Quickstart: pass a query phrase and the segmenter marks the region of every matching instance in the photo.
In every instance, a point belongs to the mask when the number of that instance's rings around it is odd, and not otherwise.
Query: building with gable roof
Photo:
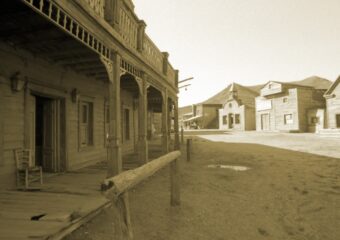
[[[219,129],[228,129],[244,131],[254,130],[256,129],[255,112],[255,99],[259,94],[255,91],[239,84],[234,83],[229,86],[229,91],[227,97],[227,99],[223,105],[223,108],[219,110]]]
[[[256,131],[271,131],[294,132],[316,132],[324,128],[324,114],[326,105],[323,96],[326,90],[310,86],[292,83],[286,83],[275,81],[270,81],[261,89],[261,93],[256,99]]]
[[[326,128],[331,129],[340,129],[340,75],[337,79],[326,92],[324,96],[326,100],[327,111],[326,112]]]

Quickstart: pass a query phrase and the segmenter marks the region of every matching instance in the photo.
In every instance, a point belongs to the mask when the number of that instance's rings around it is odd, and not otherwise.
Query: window
[[[227,120],[228,116],[223,116],[223,120],[222,118],[223,122],[223,125],[227,125],[228,120],[227,122]]]
[[[288,98],[286,97],[283,98],[283,103],[288,103]]]
[[[293,124],[293,115],[291,114],[285,114],[284,117],[284,123],[285,125],[292,124]]]
[[[84,147],[93,145],[93,103],[89,102],[82,101],[81,100],[80,105],[79,132],[79,139],[80,147]]]
[[[104,143],[106,147],[108,144],[109,131],[110,123],[110,110],[108,105],[106,103],[104,106]]]
[[[235,114],[235,124],[240,124],[240,114]]]
[[[123,112],[123,141],[127,141],[130,140],[130,110],[126,108],[125,108]]]

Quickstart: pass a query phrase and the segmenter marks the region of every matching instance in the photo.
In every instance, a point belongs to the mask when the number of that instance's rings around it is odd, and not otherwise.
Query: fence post
[[[184,130],[182,125],[181,128],[181,144],[184,144]]]
[[[120,240],[132,240],[133,238],[133,233],[131,224],[130,211],[129,205],[128,192],[124,193],[113,200],[113,205],[112,205],[114,213],[115,219],[114,223],[115,233],[115,239]]]
[[[186,145],[187,155],[187,161],[190,161],[191,159],[191,139],[187,139],[187,145],[186,143],[187,147]]]
[[[171,190],[171,196],[170,203],[171,201],[171,206],[179,206],[180,204],[180,187],[179,164],[179,160],[177,159],[170,163],[170,172]]]

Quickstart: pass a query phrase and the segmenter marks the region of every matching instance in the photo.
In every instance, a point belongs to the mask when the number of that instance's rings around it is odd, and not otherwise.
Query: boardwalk
[[[53,239],[63,235],[63,232],[73,226],[76,226],[87,218],[93,215],[100,209],[108,205],[108,201],[100,194],[100,182],[105,178],[106,174],[105,166],[101,165],[95,165],[78,171],[72,172],[62,175],[48,177],[45,182],[43,190],[38,192],[0,191],[0,239],[12,240],[31,239],[47,239],[47,237]],[[34,218],[39,221],[30,220]]]

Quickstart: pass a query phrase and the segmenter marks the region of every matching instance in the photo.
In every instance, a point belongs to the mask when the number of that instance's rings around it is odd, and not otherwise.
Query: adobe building
[[[338,77],[338,78],[331,86],[327,91],[324,96],[326,100],[326,104],[327,108],[326,113],[326,128],[335,131],[339,131],[340,133],[340,77]]]
[[[324,122],[325,102],[323,95],[326,90],[324,89],[318,89],[308,86],[290,83],[286,83],[274,81],[270,81],[261,89],[261,93],[256,99],[256,131],[271,131],[294,132],[315,132],[324,128]]]
[[[14,149],[30,149],[32,154],[32,165],[42,166],[44,172],[57,173],[77,169],[101,161],[107,161],[109,177],[122,172],[123,160],[122,156],[131,153],[137,153],[139,166],[149,161],[148,152],[148,132],[151,128],[152,115],[160,116],[157,126],[162,135],[159,146],[166,154],[170,149],[170,116],[178,120],[178,71],[173,68],[168,60],[169,54],[160,51],[145,32],[146,24],[136,16],[131,0],[63,1],[49,0],[5,0],[1,2],[0,49],[0,189],[14,187],[16,170]],[[175,131],[175,140],[178,144],[178,131]],[[178,121],[174,121],[175,129],[178,129]]]
[[[227,99],[223,105],[223,108],[219,110],[219,128],[222,129],[229,130],[227,129],[234,130],[247,131],[256,129],[255,112],[255,99],[259,94],[252,90],[236,83],[234,83],[229,86],[229,91]]]

